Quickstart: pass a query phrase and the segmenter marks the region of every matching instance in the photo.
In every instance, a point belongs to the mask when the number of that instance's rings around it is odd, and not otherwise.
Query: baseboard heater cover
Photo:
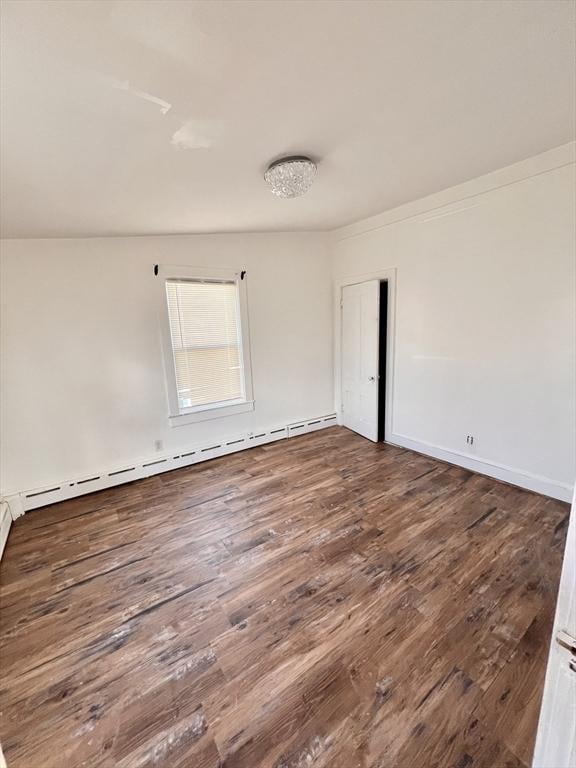
[[[336,414],[330,414],[332,415],[317,419],[295,423],[295,424],[288,425],[288,437],[290,437],[325,428],[337,424],[337,418]]]
[[[8,503],[4,502],[0,502],[0,559],[1,559],[5,546],[13,519],[10,510]]]
[[[265,431],[230,438],[217,444],[211,443],[205,447],[199,446],[183,452],[148,459],[99,474],[61,482],[42,489],[33,489],[6,496],[13,519],[29,510],[59,502],[78,496],[83,495],[197,463],[221,456],[336,425],[338,416],[334,413],[328,415],[272,428]]]

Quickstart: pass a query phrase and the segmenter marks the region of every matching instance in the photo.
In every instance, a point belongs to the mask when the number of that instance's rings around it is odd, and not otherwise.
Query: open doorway
[[[378,372],[378,442],[384,442],[386,438],[386,393],[387,371],[387,349],[388,327],[388,281],[381,279],[380,284],[379,307],[379,349]]]
[[[387,368],[388,346],[389,285],[387,280],[375,279],[342,286],[341,303],[341,416],[343,425],[374,442],[384,441],[386,437],[387,414],[386,410],[388,372]]]

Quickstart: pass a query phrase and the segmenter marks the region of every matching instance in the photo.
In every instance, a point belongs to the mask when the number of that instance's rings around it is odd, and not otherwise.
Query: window
[[[163,270],[164,303],[167,320],[164,335],[164,350],[171,423],[184,423],[232,414],[253,409],[248,341],[246,302],[246,286],[245,273],[216,273],[181,268]]]

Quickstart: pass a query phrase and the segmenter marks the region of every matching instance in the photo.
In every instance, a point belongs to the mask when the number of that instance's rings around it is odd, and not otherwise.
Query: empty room
[[[1,0],[0,483],[0,768],[576,768],[576,3],[571,0]]]

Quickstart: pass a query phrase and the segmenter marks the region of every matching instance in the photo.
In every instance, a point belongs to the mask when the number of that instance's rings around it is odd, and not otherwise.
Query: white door
[[[574,768],[576,764],[576,491],[572,505],[552,638],[533,762],[533,768]]]
[[[379,334],[379,307],[380,285],[378,279],[343,287],[342,292],[342,424],[374,442],[378,441],[378,388]]]

